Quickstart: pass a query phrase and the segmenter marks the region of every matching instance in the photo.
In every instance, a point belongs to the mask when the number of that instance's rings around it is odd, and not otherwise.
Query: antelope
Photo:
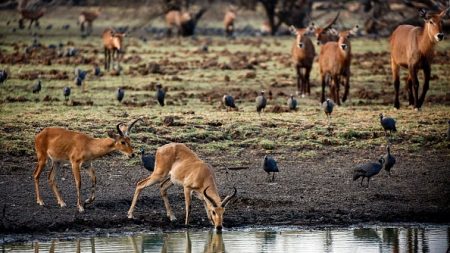
[[[345,102],[349,93],[350,83],[351,46],[349,37],[356,34],[356,30],[360,28],[356,25],[352,30],[340,32],[338,42],[328,42],[322,46],[319,59],[320,71],[322,82],[321,102],[325,102],[325,87],[327,84],[330,86],[331,96],[336,103],[340,105],[339,91],[340,87],[341,77],[344,77],[344,89],[343,102]]]
[[[233,7],[229,7],[224,16],[224,24],[226,36],[232,37],[234,30],[234,22],[236,18],[236,9]]]
[[[231,199],[235,197],[236,193],[235,187],[233,194],[226,197],[221,201],[216,185],[212,168],[204,162],[191,150],[186,145],[179,143],[170,143],[158,148],[155,156],[156,158],[154,171],[150,176],[138,182],[128,214],[128,218],[133,218],[133,212],[138,198],[141,192],[144,188],[160,182],[160,192],[166,208],[168,218],[172,221],[176,220],[168,200],[167,191],[171,186],[175,184],[183,186],[185,198],[185,224],[188,225],[192,192],[195,193],[196,197],[203,201],[208,218],[217,231],[221,231],[225,208]]]
[[[291,52],[292,56],[292,60],[295,65],[296,70],[297,74],[297,94],[301,94],[303,98],[306,93],[310,96],[310,81],[309,79],[315,55],[316,55],[314,46],[310,39],[306,35],[313,31],[309,28],[298,29],[293,26],[290,26],[290,30],[292,34],[296,36],[296,40],[294,42],[292,46]],[[306,69],[305,70],[305,74],[302,73],[302,68]]]
[[[127,35],[124,33],[118,33],[114,30],[112,28],[108,28],[103,31],[102,38],[104,47],[105,63],[105,70],[109,70],[110,69],[111,61],[115,61],[119,62],[120,59],[119,54],[123,48],[123,38]]]
[[[261,24],[260,29],[260,31],[262,35],[270,35],[272,33],[272,29],[268,20],[266,20]]]
[[[32,9],[21,9],[20,7],[19,12],[21,16],[21,17],[19,20],[19,28],[22,29],[24,28],[24,21],[26,20],[30,20],[29,26],[28,29],[30,29],[32,25],[33,21],[34,22],[36,27],[39,27],[39,20],[45,13],[45,9],[36,9],[38,10]]]
[[[86,29],[87,34],[90,34],[92,31],[92,27],[93,21],[97,19],[97,18],[101,13],[100,7],[99,9],[93,10],[82,11],[78,19],[78,23],[80,24],[80,31],[83,33],[85,30],[85,25],[87,22],[87,31]]]
[[[338,18],[340,14],[340,12],[338,12],[334,19],[329,22],[324,28],[317,26],[313,23],[309,26],[315,30],[315,34],[317,41],[317,45],[323,45],[330,41],[338,41],[339,37],[337,31],[331,28],[334,25]]]
[[[399,73],[400,67],[408,68],[408,77],[406,82],[408,90],[409,100],[409,104],[414,106],[415,110],[419,110],[423,104],[427,92],[429,88],[429,84],[431,73],[431,64],[434,52],[434,47],[436,43],[444,39],[444,34],[442,28],[442,20],[447,14],[449,8],[437,14],[431,14],[422,9],[418,13],[425,21],[424,27],[420,27],[408,25],[401,25],[396,28],[392,34],[390,39],[391,51],[391,62],[392,76],[394,81],[395,95],[394,107],[400,109],[399,96]],[[424,83],[422,93],[420,97],[418,92],[419,84],[417,73],[420,68],[424,73]]]
[[[48,176],[49,184],[53,191],[60,207],[65,207],[66,205],[60,193],[55,181],[56,163],[62,161],[70,161],[75,182],[77,195],[77,208],[80,213],[84,211],[84,206],[81,202],[81,195],[80,191],[81,185],[81,177],[80,172],[81,166],[85,163],[90,164],[88,171],[90,177],[92,181],[91,196],[83,203],[88,204],[94,201],[96,181],[95,170],[92,165],[92,161],[101,157],[114,151],[119,151],[130,158],[134,157],[134,155],[129,136],[129,132],[133,126],[140,119],[139,118],[126,127],[122,127],[123,123],[120,123],[116,126],[118,134],[114,134],[112,131],[108,132],[109,138],[93,138],[86,134],[65,129],[64,128],[50,127],[45,128],[35,136],[35,146],[38,162],[33,174],[36,196],[36,202],[43,207],[44,203],[39,193],[39,178],[49,158],[51,159],[51,168]],[[121,131],[121,127],[127,131]]]
[[[168,28],[167,32],[167,36],[170,37],[172,32],[172,29],[175,28],[177,29],[177,36],[189,36],[193,35],[198,21],[202,16],[207,9],[202,7],[198,12],[193,15],[186,11],[172,10],[166,13],[165,18]]]

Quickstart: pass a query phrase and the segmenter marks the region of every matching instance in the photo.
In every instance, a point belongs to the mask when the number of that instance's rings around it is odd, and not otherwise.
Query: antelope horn
[[[131,130],[135,123],[140,120],[143,122],[143,120],[141,116],[140,118],[139,118],[135,120],[129,124],[125,133],[125,135],[129,135],[129,132],[131,132]]]
[[[217,207],[217,206],[213,199],[208,196],[206,192],[209,187],[209,186],[205,188],[204,192],[203,192],[206,199],[210,202],[212,206]]]
[[[221,205],[222,207],[226,207],[226,206],[231,199],[236,196],[237,190],[234,186],[233,188],[234,190],[233,194],[226,197],[225,198],[222,202]]]
[[[120,126],[124,123],[122,122],[118,124],[117,124],[116,128],[117,126],[117,130],[119,134],[119,135],[123,137],[124,135],[121,129],[120,130]]]
[[[340,11],[338,11],[337,15],[335,17],[328,25],[323,28],[323,30],[327,30],[328,29],[335,23],[338,18],[340,14]]]

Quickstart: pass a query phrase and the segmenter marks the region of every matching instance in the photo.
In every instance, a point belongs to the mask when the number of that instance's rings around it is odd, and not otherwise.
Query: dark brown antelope
[[[83,133],[72,131],[62,128],[51,127],[45,128],[35,136],[35,146],[38,162],[33,174],[37,203],[42,206],[44,203],[40,195],[39,188],[39,178],[49,158],[51,159],[51,168],[48,177],[49,183],[56,197],[60,207],[65,207],[66,205],[61,196],[55,180],[56,167],[56,163],[60,161],[70,161],[75,182],[77,194],[77,207],[80,213],[84,211],[84,206],[81,202],[81,177],[80,172],[81,166],[85,163],[90,164],[88,172],[92,180],[91,196],[84,202],[87,204],[95,200],[95,191],[96,181],[95,170],[92,166],[92,161],[101,157],[114,151],[119,151],[129,157],[134,157],[134,155],[129,136],[129,132],[138,119],[128,125],[126,133],[120,129],[122,122],[116,126],[118,134],[108,132],[109,138],[93,138]]]
[[[325,86],[328,84],[330,88],[331,97],[339,106],[340,104],[339,90],[341,82],[341,78],[343,78],[344,88],[343,102],[345,102],[349,93],[350,83],[351,48],[349,37],[355,35],[358,28],[358,26],[354,26],[356,27],[349,31],[344,31],[339,33],[339,38],[337,42],[328,42],[322,46],[319,58],[320,71],[322,83],[321,103],[325,102]]]
[[[87,35],[92,33],[92,27],[94,20],[96,20],[101,13],[100,7],[99,9],[93,10],[82,11],[78,19],[78,21],[80,25],[80,30],[82,33],[86,30]],[[87,29],[85,26],[87,23]]]
[[[183,144],[179,143],[171,143],[158,148],[156,154],[155,166],[152,174],[148,177],[138,182],[128,214],[128,218],[133,218],[134,209],[141,191],[146,187],[160,183],[160,190],[166,209],[168,218],[172,221],[176,220],[168,200],[167,194],[167,190],[175,184],[183,186],[185,199],[185,224],[188,225],[189,217],[192,192],[198,198],[203,200],[208,218],[218,231],[222,230],[223,215],[226,207],[229,202],[236,194],[236,190],[234,187],[234,193],[226,197],[222,201],[218,192],[216,185],[213,171],[211,167],[200,159],[193,151]]]
[[[109,70],[110,68],[111,62],[115,61],[119,64],[120,59],[119,55],[123,49],[123,39],[126,35],[123,33],[118,33],[112,29],[108,28],[103,31],[102,38],[104,47],[105,63],[105,70]]]
[[[409,98],[409,104],[413,106],[418,111],[423,104],[427,92],[429,88],[429,83],[431,75],[431,64],[434,52],[434,47],[436,43],[444,39],[444,34],[442,30],[442,19],[447,15],[448,9],[436,14],[432,14],[422,9],[418,12],[425,22],[424,27],[419,27],[408,25],[400,25],[394,31],[390,39],[391,51],[391,65],[395,91],[395,95],[394,108],[400,108],[399,95],[399,85],[400,87],[399,72],[401,66],[408,69],[407,85]],[[417,75],[419,69],[422,69],[424,73],[424,83],[421,96],[419,98],[419,83]]]
[[[293,44],[291,50],[292,60],[296,69],[297,75],[297,93],[302,95],[303,98],[306,94],[310,95],[310,74],[315,56],[316,54],[314,46],[310,39],[306,36],[314,31],[309,28],[298,29],[293,26],[290,26],[290,32],[297,37]],[[302,73],[302,69],[304,69],[304,73]]]
[[[19,28],[22,29],[24,28],[24,21],[26,20],[30,20],[29,26],[28,29],[30,29],[32,25],[33,21],[34,22],[36,27],[39,27],[39,20],[45,13],[45,9],[19,9],[19,14],[20,12],[21,17],[19,20]]]

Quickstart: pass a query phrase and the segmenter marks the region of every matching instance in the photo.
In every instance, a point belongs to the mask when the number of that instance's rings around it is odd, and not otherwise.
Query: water
[[[211,231],[194,231],[159,233],[150,233],[104,237],[65,239],[56,239],[52,240],[5,244],[0,246],[1,252],[82,252],[140,252],[237,252],[241,253],[250,252],[360,252],[368,253],[373,252],[434,252],[441,253],[448,252],[450,241],[450,226],[432,226],[428,225],[408,227],[390,226],[313,229],[285,228],[268,228],[225,231],[220,235]]]

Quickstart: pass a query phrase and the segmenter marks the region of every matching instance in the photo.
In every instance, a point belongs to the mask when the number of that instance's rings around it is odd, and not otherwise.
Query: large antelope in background
[[[293,26],[290,26],[291,33],[295,35],[296,39],[293,44],[291,49],[292,59],[296,69],[297,75],[297,87],[298,93],[302,95],[303,98],[306,93],[310,96],[310,74],[315,56],[316,54],[314,46],[310,39],[306,36],[311,32],[314,31],[310,28],[306,28],[298,29]],[[303,75],[302,70],[303,69],[305,70]]]
[[[225,11],[224,20],[224,27],[226,35],[226,36],[230,37],[233,36],[234,30],[234,22],[236,18],[236,9],[234,6],[230,6],[226,12]]]
[[[359,27],[355,26],[352,30],[340,32],[338,41],[336,42],[331,41],[322,46],[319,58],[320,72],[322,83],[321,103],[325,102],[325,86],[328,84],[330,88],[332,98],[339,106],[340,104],[339,89],[340,91],[341,78],[344,78],[343,82],[344,88],[343,102],[345,102],[349,93],[351,71],[350,73],[351,57],[351,46],[349,38],[350,37],[356,34]]]
[[[399,99],[399,73],[400,67],[408,68],[408,74],[407,83],[409,99],[409,104],[414,106],[415,110],[419,110],[423,104],[429,85],[431,73],[431,62],[433,57],[435,44],[444,39],[444,34],[442,31],[442,20],[447,14],[449,8],[437,14],[431,14],[422,9],[418,12],[425,21],[424,27],[419,27],[408,25],[399,25],[394,31],[390,39],[391,51],[391,65],[395,91],[395,98],[394,105],[397,110],[400,106]],[[424,83],[422,93],[420,97],[418,92],[419,84],[417,73],[419,69],[423,69],[424,73]]]
[[[167,36],[170,37],[172,33],[172,29],[177,29],[177,36],[189,36],[193,35],[196,27],[197,23],[207,9],[202,7],[196,14],[192,15],[188,11],[175,10],[171,10],[165,14],[165,20],[168,28],[167,32]]]
[[[26,20],[30,20],[29,26],[28,29],[30,29],[32,25],[33,21],[34,22],[36,27],[39,27],[39,20],[45,13],[45,9],[35,9],[37,10],[31,9],[19,9],[19,14],[20,12],[21,17],[19,20],[19,28],[22,29],[24,28],[24,21]]]
[[[118,64],[120,60],[120,55],[119,55],[123,49],[123,39],[126,35],[123,33],[119,33],[112,29],[112,28],[109,28],[105,29],[102,35],[102,39],[104,47],[105,65],[105,70],[109,70],[112,62],[116,61]]]
[[[189,217],[191,200],[191,196],[194,192],[196,197],[203,200],[208,218],[218,231],[222,230],[223,215],[226,207],[229,202],[236,194],[236,188],[234,188],[234,193],[226,197],[222,202],[218,193],[213,172],[211,167],[200,159],[193,151],[183,144],[179,143],[171,143],[158,148],[156,154],[155,167],[153,173],[148,177],[138,182],[128,214],[128,218],[133,218],[133,212],[141,191],[146,187],[160,183],[160,192],[164,202],[168,218],[172,221],[176,220],[168,200],[167,191],[174,183],[183,186],[184,190],[186,211],[185,220],[187,226]]]
[[[78,19],[78,23],[80,24],[80,30],[82,33],[86,30],[87,35],[92,33],[92,27],[94,20],[96,20],[101,13],[101,9],[99,8],[95,10],[90,10],[82,11]],[[87,29],[85,26],[87,23]]]
[[[134,155],[129,136],[129,132],[133,126],[140,118],[131,123],[128,127],[122,127],[123,123],[119,123],[117,126],[118,135],[112,132],[108,132],[109,138],[94,138],[82,133],[68,130],[63,128],[49,127],[45,128],[35,136],[35,146],[38,162],[33,174],[37,203],[42,206],[44,203],[41,198],[39,190],[39,178],[49,158],[51,159],[51,168],[48,177],[49,183],[56,197],[60,207],[65,207],[66,205],[61,196],[55,180],[56,167],[56,163],[60,161],[70,161],[75,182],[77,194],[77,207],[80,213],[84,211],[84,207],[81,202],[81,195],[80,191],[81,185],[81,178],[80,171],[81,167],[85,162],[90,164],[88,171],[92,181],[91,196],[84,202],[87,204],[95,200],[95,191],[96,181],[95,170],[92,166],[92,161],[101,157],[114,151],[119,151],[130,158],[135,156]],[[121,129],[127,129],[124,133]]]

